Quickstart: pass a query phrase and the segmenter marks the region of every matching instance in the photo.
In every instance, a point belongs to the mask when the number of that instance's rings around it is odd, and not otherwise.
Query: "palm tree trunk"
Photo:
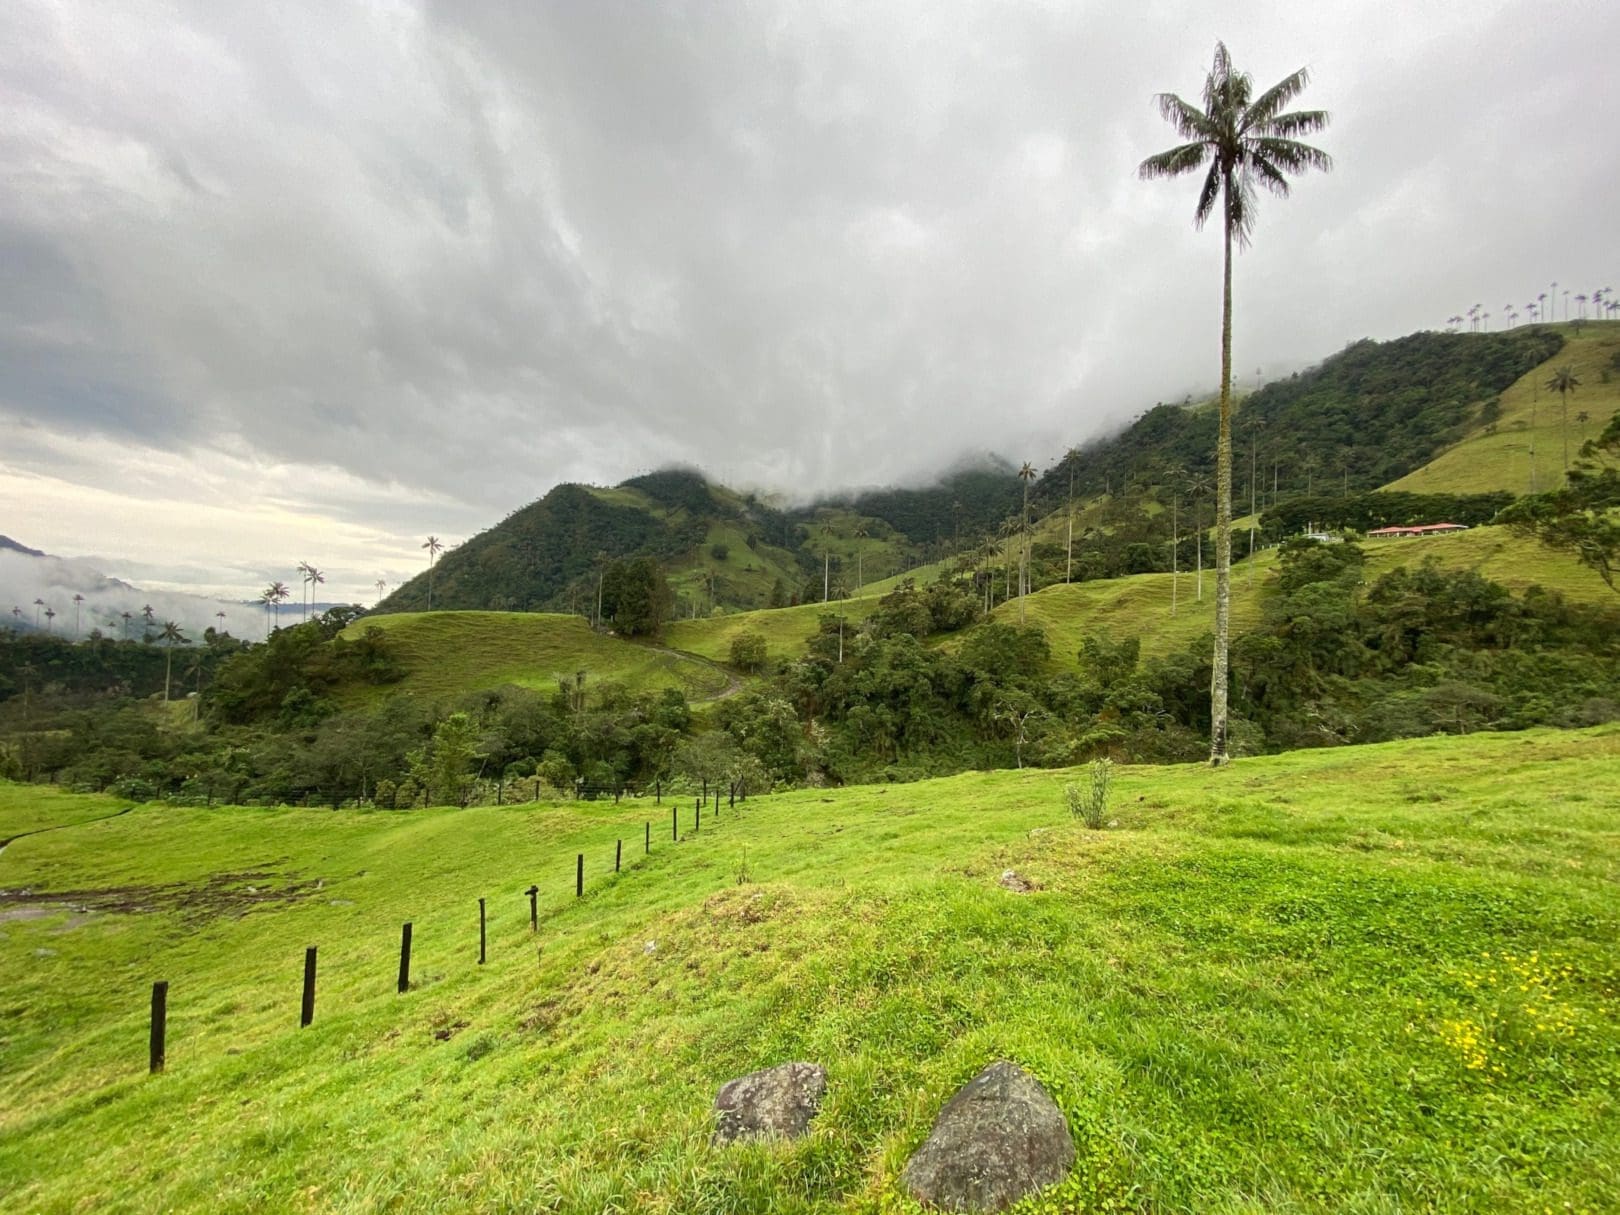
[[[1563,469],[1567,480],[1569,465],[1569,456],[1567,430],[1567,413],[1566,409],[1567,395],[1565,391],[1560,389],[1560,425],[1563,455]]]
[[[170,641],[166,655],[165,692],[164,699],[166,703],[170,700],[170,689],[172,662],[172,641]]]
[[[1223,231],[1224,241],[1222,338],[1221,351],[1222,368],[1217,455],[1216,579],[1215,636],[1212,664],[1210,765],[1221,766],[1228,762],[1228,670],[1231,538],[1231,371],[1232,241],[1230,202],[1230,180],[1223,182]]]

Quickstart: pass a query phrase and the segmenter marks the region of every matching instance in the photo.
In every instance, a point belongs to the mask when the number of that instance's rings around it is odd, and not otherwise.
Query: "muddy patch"
[[[134,914],[170,912],[192,920],[229,916],[238,918],[262,907],[288,904],[309,896],[322,887],[320,879],[292,880],[268,870],[217,873],[199,882],[142,886],[134,885],[62,890],[28,888],[0,889],[0,923],[8,919],[34,919],[66,908],[75,913],[113,913]]]

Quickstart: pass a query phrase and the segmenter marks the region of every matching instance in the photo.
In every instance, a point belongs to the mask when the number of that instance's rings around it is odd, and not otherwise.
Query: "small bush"
[[[1065,802],[1072,816],[1080,820],[1090,829],[1099,830],[1105,826],[1112,779],[1113,760],[1104,758],[1093,762],[1090,768],[1090,779],[1088,787],[1072,781],[1064,786]]]
[[[767,658],[767,643],[765,637],[756,632],[744,632],[733,638],[730,645],[730,654],[731,664],[738,669],[750,672],[757,671],[764,666]]]

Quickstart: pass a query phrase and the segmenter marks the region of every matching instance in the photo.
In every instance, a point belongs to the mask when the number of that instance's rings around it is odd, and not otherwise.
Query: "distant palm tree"
[[[143,643],[150,643],[151,639],[149,635],[155,618],[155,612],[151,605],[147,604],[140,610],[144,620],[143,629]]]
[[[1020,516],[1023,535],[1022,539],[1020,559],[1020,624],[1025,623],[1025,605],[1023,601],[1030,588],[1029,495],[1030,485],[1036,475],[1033,465],[1026,461],[1022,465],[1017,474],[1023,484],[1023,501]]]
[[[421,546],[429,552],[428,610],[432,611],[433,576],[435,557],[443,548],[442,542],[435,535],[430,535]]]
[[[53,608],[47,607],[44,613],[46,620],[47,633],[51,633],[52,623],[56,614]]]
[[[215,612],[215,616],[219,623],[216,629],[216,635],[224,635],[224,622],[226,618],[226,613],[222,610]]]
[[[124,610],[120,614],[123,625],[123,640],[129,640],[129,629],[133,616],[128,610]]]
[[[824,603],[829,602],[831,589],[830,572],[830,540],[834,533],[831,522],[823,522],[820,532],[822,538],[824,553]]]
[[[864,523],[858,523],[853,532],[853,536],[857,543],[857,597],[861,594],[864,587],[863,566],[863,559],[864,541],[869,537],[869,532]],[[960,503],[956,503],[956,507],[960,508]]]
[[[1010,601],[1014,584],[1013,573],[1013,563],[1014,539],[1019,535],[1020,525],[1017,518],[1011,516],[1000,525],[999,532],[1002,542],[1002,551],[1004,558],[1004,603]]]
[[[1558,369],[1545,385],[1549,390],[1558,392],[1560,397],[1561,419],[1561,435],[1563,442],[1563,466],[1567,476],[1569,461],[1566,407],[1568,394],[1574,391],[1580,386],[1580,382],[1574,375],[1571,367],[1567,365]]]
[[[279,610],[281,605],[290,595],[290,590],[285,584],[276,579],[262,594],[261,600],[274,611],[274,628],[279,630]]]
[[[312,610],[315,605],[315,591],[318,586],[324,584],[325,579],[324,572],[311,565],[307,565],[306,576],[309,586],[309,601],[308,610]]]
[[[72,598],[75,608],[75,639],[77,640],[80,634],[80,610],[85,598],[81,593],[75,593]]]
[[[1201,474],[1194,474],[1187,479],[1188,491],[1194,511],[1194,527],[1197,538],[1196,554],[1197,568],[1195,593],[1197,601],[1202,602],[1202,537],[1204,533],[1202,522],[1202,503],[1211,491],[1212,487],[1208,477]]]
[[[1537,311],[1541,319],[1545,320],[1546,307],[1545,302],[1547,297],[1546,293],[1539,293],[1537,299]]]
[[[374,584],[377,594],[379,603],[384,596],[388,585],[385,579],[379,578]]]
[[[174,621],[166,621],[158,638],[167,643],[165,678],[165,690],[164,699],[166,703],[170,698],[173,646],[178,642],[184,642],[186,639]]]
[[[45,606],[45,601],[39,597],[34,600],[35,614],[35,625],[36,629],[39,627],[40,613]]]
[[[1289,190],[1287,175],[1331,167],[1331,157],[1299,139],[1326,127],[1329,117],[1323,110],[1284,112],[1284,107],[1304,90],[1310,77],[1303,68],[1254,98],[1251,77],[1234,69],[1225,45],[1217,43],[1213,65],[1204,82],[1202,110],[1172,94],[1159,94],[1158,109],[1187,142],[1149,158],[1138,169],[1143,178],[1168,178],[1209,167],[1201,183],[1194,219],[1199,227],[1220,207],[1224,240],[1221,389],[1216,460],[1217,492],[1216,614],[1212,680],[1211,764],[1222,765],[1228,761],[1228,661],[1230,624],[1231,476],[1231,274],[1233,241],[1246,246],[1254,225],[1257,185],[1285,198]]]
[[[11,609],[11,613],[16,620],[20,620],[23,614],[22,610],[20,606],[15,606]]]
[[[1585,319],[1586,305],[1588,297],[1583,293],[1577,293],[1574,298],[1577,304],[1577,319]]]

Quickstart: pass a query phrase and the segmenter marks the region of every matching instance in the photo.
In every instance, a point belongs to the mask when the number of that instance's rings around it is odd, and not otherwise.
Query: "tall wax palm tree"
[[[1565,365],[1557,370],[1545,385],[1548,389],[1559,393],[1561,417],[1560,425],[1563,448],[1563,466],[1567,477],[1569,464],[1569,457],[1567,433],[1567,395],[1580,387],[1580,381],[1574,376],[1571,366]]]
[[[1010,601],[1014,584],[1013,565],[1014,539],[1019,535],[1020,527],[1019,520],[1015,517],[1010,517],[1001,524],[999,531],[1002,541],[1002,549],[1004,557],[1004,594],[1003,603]]]
[[[1585,319],[1587,296],[1583,293],[1577,293],[1574,298],[1577,304],[1577,319]]]
[[[433,577],[434,565],[436,556],[443,548],[442,542],[435,535],[430,535],[421,547],[427,550],[429,557],[428,611],[432,611]]]
[[[174,621],[166,621],[158,638],[166,643],[165,693],[164,698],[166,703],[170,698],[173,646],[178,642],[184,642],[186,639]]]
[[[1020,556],[1020,624],[1025,623],[1025,605],[1024,600],[1028,593],[1030,576],[1029,564],[1030,558],[1029,527],[1029,495],[1030,485],[1036,474],[1032,464],[1026,461],[1022,465],[1017,475],[1023,483],[1023,499],[1020,517],[1022,536]]]
[[[857,597],[861,594],[864,587],[863,566],[863,559],[864,541],[869,537],[869,532],[864,523],[858,523],[853,532],[856,543],[857,565]],[[954,509],[960,510],[960,503],[954,503]]]
[[[216,635],[224,636],[224,622],[226,618],[226,613],[222,610],[215,612],[216,620],[219,622],[216,628]]]
[[[11,613],[16,620],[20,620],[23,614],[22,610],[20,606],[15,605],[11,610]]]
[[[830,540],[834,533],[831,522],[827,521],[822,524],[820,531],[824,553],[824,603],[829,602],[831,589],[830,572]]]
[[[1216,623],[1213,661],[1211,764],[1228,762],[1228,661],[1230,616],[1231,498],[1231,376],[1232,248],[1248,244],[1255,220],[1257,186],[1285,198],[1289,192],[1288,175],[1332,167],[1330,156],[1300,139],[1326,127],[1329,115],[1319,110],[1285,112],[1285,107],[1305,89],[1309,76],[1302,68],[1255,97],[1251,77],[1235,69],[1225,45],[1217,42],[1213,64],[1205,79],[1201,109],[1168,92],[1157,97],[1160,112],[1186,142],[1145,160],[1138,171],[1144,179],[1170,178],[1205,169],[1195,208],[1195,225],[1201,227],[1219,209],[1224,236],[1220,401],[1216,466],[1217,480]]]
[[[325,578],[324,573],[311,564],[306,567],[306,578],[309,585],[309,602],[306,609],[306,619],[308,611],[313,610],[316,601],[315,596],[315,591],[318,586],[324,584]]]
[[[123,625],[123,640],[129,640],[129,628],[133,617],[131,612],[124,610],[120,614]]]
[[[290,595],[290,590],[286,585],[277,579],[266,589],[261,598],[263,602],[273,610],[274,628],[279,630],[279,610],[281,605]]]
[[[82,593],[75,593],[72,599],[75,609],[75,639],[77,640],[80,634],[80,614],[81,606],[85,599]]]
[[[296,567],[301,580],[301,622],[306,622],[308,617],[308,610],[310,579],[310,574],[313,568],[310,563],[301,561]]]
[[[1212,487],[1208,477],[1201,474],[1195,474],[1188,479],[1188,492],[1193,504],[1194,514],[1194,528],[1197,537],[1196,554],[1197,568],[1195,593],[1197,601],[1202,602],[1202,539],[1204,532],[1202,524],[1202,502],[1209,494]]]
[[[384,596],[388,585],[385,579],[379,578],[374,584],[377,594],[379,603]]]
[[[34,601],[35,613],[35,624],[36,630],[39,626],[40,612],[45,606],[45,602],[41,597],[37,597]]]
[[[143,606],[140,613],[144,619],[143,630],[143,643],[149,644],[151,640],[150,633],[155,617],[155,612],[151,605],[147,604]]]
[[[47,622],[46,626],[48,634],[52,631],[52,623],[57,613],[50,607],[46,607],[44,614]]]

